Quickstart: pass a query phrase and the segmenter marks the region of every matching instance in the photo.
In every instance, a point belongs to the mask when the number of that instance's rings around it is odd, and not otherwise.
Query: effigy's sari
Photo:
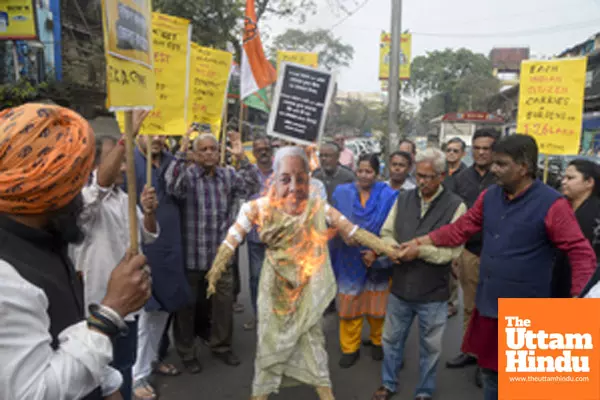
[[[330,387],[328,360],[321,323],[322,316],[328,304],[334,299],[337,290],[327,247],[325,207],[326,203],[318,199],[310,199],[303,213],[297,216],[289,215],[268,204],[266,197],[255,201],[259,221],[251,221],[258,226],[261,241],[267,245],[266,255],[261,274],[258,295],[258,340],[252,396],[259,396],[277,392],[280,387],[291,386],[301,383],[318,387]]]

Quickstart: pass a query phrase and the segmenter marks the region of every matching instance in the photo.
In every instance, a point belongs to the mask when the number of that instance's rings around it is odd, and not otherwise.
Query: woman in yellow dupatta
[[[325,309],[335,297],[337,290],[329,256],[327,243],[330,235],[327,230],[328,224],[349,241],[359,243],[391,257],[398,256],[397,250],[383,242],[378,238],[352,224],[336,210],[317,196],[311,195],[309,162],[303,150],[297,147],[289,147],[278,150],[274,164],[274,182],[266,196],[244,204],[237,219],[220,248],[207,278],[209,282],[209,295],[213,293],[220,277],[238,246],[253,226],[257,227],[261,241],[267,245],[266,255],[261,274],[258,295],[258,343],[251,399],[264,400],[272,393],[277,393],[280,387],[301,383],[314,386],[322,400],[333,400],[324,337],[320,322]]]

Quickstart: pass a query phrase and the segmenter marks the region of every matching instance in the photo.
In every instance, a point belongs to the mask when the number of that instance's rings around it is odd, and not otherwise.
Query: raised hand
[[[141,194],[140,201],[144,214],[154,214],[158,206],[158,201],[155,189],[153,187],[146,185],[143,190]]]
[[[241,133],[234,131],[228,131],[228,138],[230,142],[230,146],[226,148],[237,161],[242,160],[245,155],[244,150],[241,139]]]
[[[150,113],[150,111],[146,110],[134,110],[132,116],[133,116],[132,121],[133,119],[133,137],[135,137],[139,134],[139,130],[140,131],[144,121]]]

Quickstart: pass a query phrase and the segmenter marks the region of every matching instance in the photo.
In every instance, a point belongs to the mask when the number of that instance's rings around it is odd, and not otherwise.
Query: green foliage
[[[442,51],[434,51],[414,59],[411,66],[411,77],[406,90],[411,94],[425,98],[421,104],[420,119],[432,118],[445,113],[481,109],[485,107],[485,102],[488,97],[498,92],[500,85],[499,80],[493,76],[491,62],[487,57],[463,48],[458,50],[447,49]]]
[[[229,43],[236,49],[238,61],[241,53],[240,43],[243,29],[243,19],[245,11],[245,0],[153,0],[153,6],[156,11],[190,20],[193,26],[192,37],[195,42],[202,45],[220,49],[226,49]],[[255,0],[255,7],[258,19],[265,17],[274,17],[285,18],[302,22],[306,19],[307,15],[314,14],[317,3],[313,0]]]
[[[322,29],[311,31],[306,31],[298,29],[288,29],[286,32],[274,38],[273,43],[269,51],[272,59],[276,57],[276,51],[281,50],[305,52],[315,52],[319,54],[319,65],[331,70],[341,67],[348,67],[354,56],[354,48],[350,45],[343,43],[340,39],[335,37],[330,31]]]
[[[387,106],[383,103],[369,102],[359,99],[351,98],[339,103],[339,112],[335,122],[338,128],[349,128],[359,134],[378,131],[387,132],[388,114]],[[414,108],[409,104],[402,101],[397,123],[401,131],[406,131],[410,123],[414,116]]]
[[[33,102],[43,100],[51,100],[60,105],[71,107],[72,103],[70,95],[70,91],[68,85],[52,81],[35,84],[27,80],[21,80],[16,84],[13,83],[0,85],[0,109],[18,106],[28,102]]]

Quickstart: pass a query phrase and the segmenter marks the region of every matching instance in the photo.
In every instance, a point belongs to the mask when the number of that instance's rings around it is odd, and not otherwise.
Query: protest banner
[[[0,40],[38,40],[38,34],[36,16],[36,9],[33,0],[2,0],[0,3]]]
[[[399,66],[399,80],[406,80],[410,79],[411,52],[412,44],[412,36],[409,32],[401,35],[401,46]],[[380,37],[380,39],[379,80],[389,79],[390,62],[391,54],[391,34],[383,32]]]
[[[280,66],[282,62],[286,62],[313,67],[315,68],[318,67],[318,53],[305,52],[285,51],[277,50],[277,59],[276,63],[277,73],[279,74],[280,70]]]
[[[153,56],[151,34],[151,0],[102,0],[104,42],[106,58],[107,74],[107,108],[112,111],[123,111],[135,109],[151,109],[155,104],[155,80],[153,68]]]
[[[335,78],[333,73],[301,65],[284,62],[281,66],[282,71],[275,90],[273,105],[267,128],[268,135],[303,145],[315,145],[320,141],[324,128],[327,113],[335,85]]]
[[[521,67],[520,90],[517,124],[517,132],[530,135],[536,139],[540,153],[548,155],[578,155],[581,138],[587,58],[564,59],[544,61],[528,60],[522,62]]]
[[[600,313],[600,299],[549,298],[499,298],[498,303],[498,380],[499,398],[505,400],[519,400],[536,399],[553,400],[576,399],[600,399],[600,345],[600,321],[597,317]]]
[[[226,105],[227,93],[233,56],[230,52],[208,48],[192,43],[189,77],[190,87],[188,102],[188,119],[192,122],[200,125],[208,123],[211,127],[211,132],[219,139],[221,134],[221,122]]]
[[[180,79],[188,76],[189,58],[189,51],[191,40],[191,24],[188,20],[155,12],[152,15],[152,37],[154,56],[154,67],[156,86],[156,100],[154,108],[143,124],[140,134],[157,135],[183,135],[188,127],[186,116],[187,93],[188,83],[187,79]],[[124,113],[118,113],[117,118],[121,128],[124,122]]]
[[[124,120],[124,131],[126,148],[128,207],[130,247],[134,252],[139,252],[135,166],[134,164],[133,109],[151,109],[155,103],[155,80],[153,68],[153,55],[150,31],[151,21],[151,0],[102,0],[102,11],[103,35],[106,59],[107,108],[112,111],[125,111]]]

